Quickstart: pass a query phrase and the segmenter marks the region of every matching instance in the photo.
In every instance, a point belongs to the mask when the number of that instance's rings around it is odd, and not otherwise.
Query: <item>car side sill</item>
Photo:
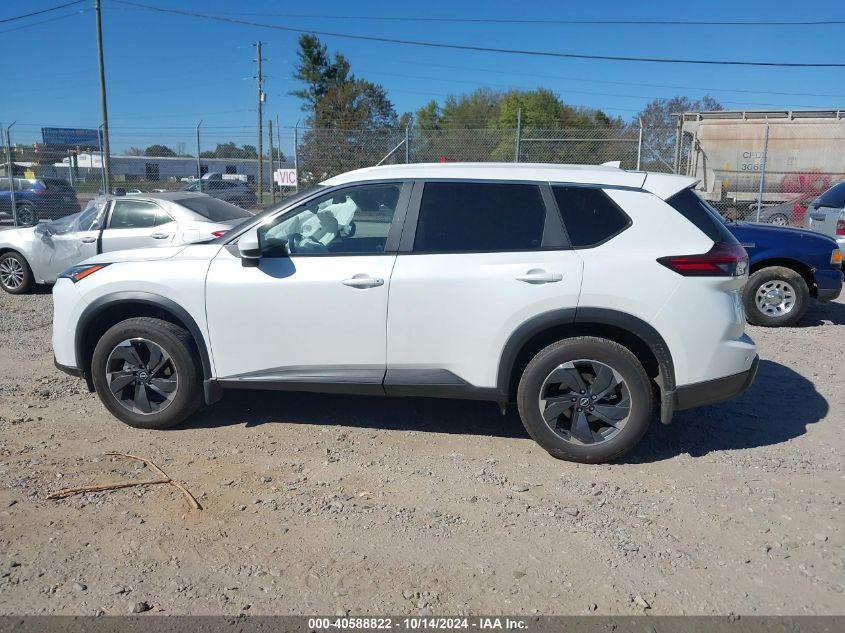
[[[309,375],[296,374],[280,375],[278,370],[272,375],[218,379],[204,381],[204,394],[206,405],[219,400],[222,389],[247,389],[367,395],[372,396],[442,398],[484,400],[502,403],[507,401],[507,395],[494,388],[475,387],[448,370],[424,368],[393,368],[378,376],[366,376],[367,371],[332,368],[322,371],[311,368]]]

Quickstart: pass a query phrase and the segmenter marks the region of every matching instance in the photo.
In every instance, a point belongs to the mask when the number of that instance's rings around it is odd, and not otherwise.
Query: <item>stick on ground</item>
[[[144,481],[126,481],[107,484],[99,484],[61,489],[47,496],[48,500],[65,498],[74,494],[122,489],[127,487],[166,484],[170,484],[179,490],[193,509],[202,510],[201,506],[194,496],[181,484],[175,481],[160,468],[157,464],[146,458],[119,452],[107,452],[106,454],[112,456],[118,456],[143,462],[160,476],[160,479]]]

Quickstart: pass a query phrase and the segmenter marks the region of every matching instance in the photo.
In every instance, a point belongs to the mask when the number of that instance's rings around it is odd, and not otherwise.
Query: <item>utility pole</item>
[[[279,117],[277,113],[276,118],[276,129],[277,141],[278,155],[279,157],[277,167],[278,169],[282,169],[282,162],[281,139],[280,132]]]
[[[202,118],[196,127],[196,149],[197,175],[197,179],[198,191],[202,193],[202,178],[200,150],[200,128],[202,124]]]
[[[95,8],[97,40],[101,102],[102,134],[101,150],[104,158],[102,167],[103,171],[103,182],[106,194],[110,193],[110,154],[106,90],[102,35],[101,4],[101,0],[94,0]]]
[[[265,97],[263,90],[262,61],[262,42],[259,41],[254,44],[257,50],[257,105],[258,127],[257,145],[258,159],[258,182],[259,204],[263,204],[263,108],[263,104]]]
[[[515,138],[515,149],[514,162],[519,162],[520,158],[520,149],[522,130],[522,110],[520,106],[517,113],[517,124]]]
[[[275,204],[276,200],[275,191],[275,185],[273,175],[273,164],[274,166],[273,158],[274,154],[273,139],[273,123],[272,119],[268,119],[268,150],[269,158],[268,162],[269,172],[269,183],[271,194],[271,203]]]

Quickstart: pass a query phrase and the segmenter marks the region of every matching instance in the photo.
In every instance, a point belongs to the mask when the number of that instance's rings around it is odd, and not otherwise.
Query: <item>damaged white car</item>
[[[131,197],[101,196],[91,201],[84,211],[47,223],[0,232],[0,286],[9,293],[20,294],[27,292],[36,284],[52,284],[63,271],[92,256],[112,251],[196,243],[217,238],[253,214],[229,203],[201,193],[178,192],[137,195]]]

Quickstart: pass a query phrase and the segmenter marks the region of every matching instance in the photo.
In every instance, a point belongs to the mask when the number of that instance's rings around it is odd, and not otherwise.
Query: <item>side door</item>
[[[172,241],[178,224],[158,205],[152,201],[126,198],[120,198],[113,201],[107,224],[102,234],[102,252],[130,249],[156,247],[169,245]]]
[[[42,239],[45,243],[45,248],[39,249],[40,253],[47,254],[47,260],[44,266],[44,277],[47,282],[55,281],[59,274],[76,264],[99,253],[98,240],[108,204],[108,200],[96,200],[68,226],[66,231],[55,230],[51,227],[62,226],[62,220],[50,224],[47,231],[42,234]]]
[[[211,263],[206,281],[206,312],[217,377],[245,386],[255,382],[272,383],[278,388],[315,388],[325,390],[381,393],[386,361],[386,327],[388,292],[402,223],[410,195],[411,183],[379,182],[348,186],[312,198],[265,221],[258,229],[262,255],[256,266],[248,266],[239,257],[236,242],[223,247]],[[333,214],[321,210],[320,204],[339,199],[354,201],[356,229],[354,236],[343,231]]]
[[[578,301],[582,275],[582,261],[576,252],[571,250],[548,186],[540,183],[459,181],[431,181],[416,183],[391,283],[387,344],[388,368],[384,386],[388,394],[425,394],[437,389],[466,388],[496,389],[499,359],[510,335],[525,322],[543,313],[574,314]]]

